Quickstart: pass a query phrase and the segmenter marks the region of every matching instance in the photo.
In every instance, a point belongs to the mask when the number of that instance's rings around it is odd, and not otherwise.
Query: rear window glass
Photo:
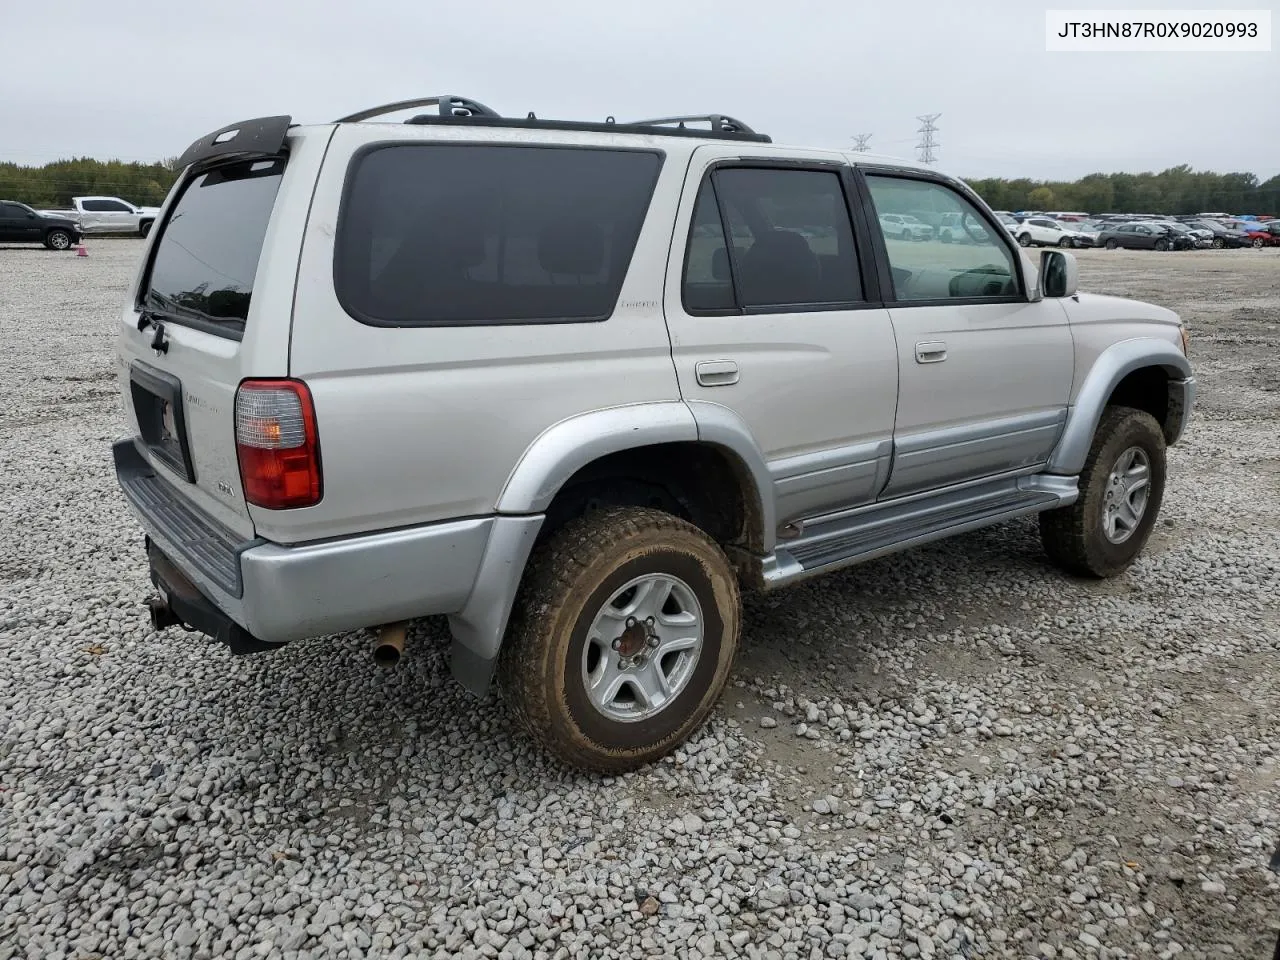
[[[375,148],[356,159],[340,215],[335,257],[335,288],[344,307],[360,321],[385,325],[442,325],[603,320],[613,312],[644,219],[662,159],[654,152],[599,149],[470,145],[406,144]]]
[[[243,333],[251,299],[258,262],[284,167],[284,160],[258,160],[222,165],[198,176],[184,188],[162,229],[151,266],[142,306],[172,319],[234,335]]]

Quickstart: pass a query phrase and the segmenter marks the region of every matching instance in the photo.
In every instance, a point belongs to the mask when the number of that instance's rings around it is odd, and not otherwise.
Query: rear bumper
[[[503,607],[501,619],[485,632],[505,630],[506,612],[542,517],[486,517],[427,525],[287,547],[261,540],[243,540],[184,500],[168,480],[158,476],[130,438],[113,446],[117,480],[148,538],[153,580],[166,583],[172,608],[186,624],[229,643],[231,637],[256,650],[255,643],[274,644],[435,614],[454,615],[459,626],[479,618],[472,594]],[[474,639],[478,654],[485,656],[494,637]],[[495,563],[493,552],[505,553],[505,563]]]

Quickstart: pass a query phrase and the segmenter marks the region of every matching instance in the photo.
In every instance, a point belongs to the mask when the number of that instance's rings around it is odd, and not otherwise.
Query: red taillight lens
[[[310,392],[303,382],[291,380],[250,380],[242,383],[236,395],[235,416],[237,453],[245,498],[251,504],[272,509],[282,509],[312,506],[322,499],[322,481],[318,438],[314,408]]]

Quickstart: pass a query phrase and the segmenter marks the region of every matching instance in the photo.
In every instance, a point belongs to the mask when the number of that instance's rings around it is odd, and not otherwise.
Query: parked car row
[[[1091,247],[1165,250],[1210,249],[1280,246],[1280,220],[1268,217],[1234,218],[1224,215],[1201,215],[1190,217],[1161,217],[1147,214],[1131,216],[1108,214],[1091,217],[1081,213],[1034,214],[997,211],[997,215],[1021,246]]]

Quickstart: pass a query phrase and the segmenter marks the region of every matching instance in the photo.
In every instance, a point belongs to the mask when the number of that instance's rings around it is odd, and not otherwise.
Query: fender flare
[[[764,459],[744,423],[731,411],[717,404],[666,401],[613,407],[569,418],[544,430],[526,450],[508,478],[497,502],[497,517],[472,592],[459,611],[449,617],[452,638],[452,672],[464,687],[480,697],[487,691],[525,564],[543,521],[542,515],[562,487],[578,470],[601,457],[633,448],[669,442],[702,442],[726,448],[743,462],[755,486],[766,551],[772,549],[775,536],[772,489]]]
[[[1082,470],[1107,401],[1113,391],[1123,378],[1134,371],[1148,367],[1161,367],[1172,380],[1180,382],[1191,379],[1191,368],[1188,360],[1176,346],[1165,340],[1143,337],[1121,341],[1109,347],[1100,354],[1086,376],[1072,406],[1062,435],[1045,469],[1049,473],[1063,475],[1078,475]]]
[[[697,426],[693,414],[685,404],[677,400],[606,408],[562,420],[543,431],[524,452],[506,482],[496,504],[499,514],[531,514],[545,512],[560,489],[578,470],[601,457],[637,447],[662,443],[697,441]]]

